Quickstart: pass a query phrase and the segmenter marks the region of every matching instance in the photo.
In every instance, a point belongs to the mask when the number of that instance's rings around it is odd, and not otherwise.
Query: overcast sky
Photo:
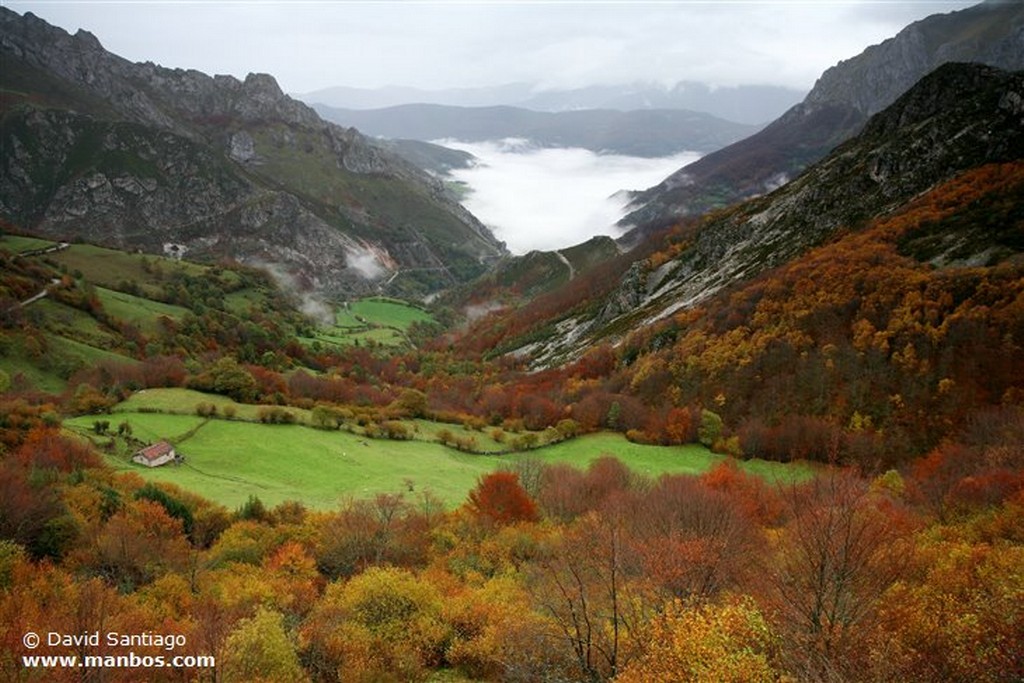
[[[958,0],[792,1],[640,2],[548,1],[484,2],[480,1],[410,2],[304,0],[244,1],[116,0],[112,1],[4,0],[4,5],[20,13],[28,11],[73,33],[81,27],[95,34],[107,49],[128,59],[243,77],[251,71],[274,74],[284,91],[299,94],[336,85],[372,88],[393,85],[435,89],[529,82],[551,88],[647,81],[670,84],[687,79],[716,85],[773,84],[808,90],[824,69],[891,36],[916,19],[977,4]]]

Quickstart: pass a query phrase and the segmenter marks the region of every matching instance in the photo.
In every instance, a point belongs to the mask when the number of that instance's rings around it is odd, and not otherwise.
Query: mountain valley
[[[794,95],[791,88],[597,87],[544,93],[526,85],[451,91],[449,98],[516,97],[514,109],[465,99],[346,113],[345,125],[285,94],[271,75],[226,76],[126,61],[85,30],[70,34],[33,15],[0,8],[0,675],[13,680],[551,683],[1014,681],[1024,672],[1024,162],[1024,13],[1019,3],[989,2],[928,18],[826,71],[804,100],[764,127],[676,109],[615,109],[642,99],[718,103],[763,92],[766,109]],[[471,189],[452,180],[481,159],[428,142],[440,131],[489,140],[528,130],[543,145],[663,155],[668,137],[705,155],[632,198],[619,235],[597,234],[569,247],[516,254],[461,203]],[[88,641],[100,634],[172,634],[176,648]],[[333,94],[369,104],[400,91],[350,88]],[[574,103],[604,103],[605,110],[568,111]]]

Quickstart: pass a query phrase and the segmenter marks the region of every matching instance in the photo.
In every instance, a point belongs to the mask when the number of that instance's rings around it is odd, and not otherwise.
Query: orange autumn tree
[[[536,505],[523,488],[516,473],[508,471],[500,471],[483,476],[473,490],[469,493],[467,505],[472,513],[479,518],[489,520],[497,524],[502,525],[523,521],[535,521],[539,518]]]

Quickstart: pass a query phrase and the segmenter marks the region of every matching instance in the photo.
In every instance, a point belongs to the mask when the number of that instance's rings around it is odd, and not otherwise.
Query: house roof
[[[135,453],[136,456],[141,456],[147,460],[152,461],[173,453],[174,449],[173,445],[166,441],[159,441],[144,448]]]

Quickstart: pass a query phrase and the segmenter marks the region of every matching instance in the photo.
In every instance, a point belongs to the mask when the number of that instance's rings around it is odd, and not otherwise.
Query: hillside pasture
[[[101,287],[97,287],[95,291],[105,311],[116,318],[136,326],[146,333],[153,333],[159,330],[159,318],[165,316],[175,319],[180,319],[188,312],[185,308],[156,301]]]
[[[32,388],[45,392],[54,393],[59,393],[66,388],[66,382],[49,363],[46,368],[25,349],[26,339],[21,335],[15,334],[7,337],[0,349],[0,367],[10,378],[12,387],[18,390],[25,390]]]
[[[494,469],[499,462],[497,458],[464,454],[437,444],[409,441],[371,440],[342,431],[325,431],[297,425],[273,425],[157,413],[117,413],[110,421],[114,428],[121,422],[130,423],[134,437],[146,442],[166,439],[174,443],[185,458],[184,464],[151,469],[131,463],[128,450],[106,457],[115,469],[135,472],[148,480],[172,482],[231,508],[238,507],[254,494],[269,506],[295,499],[314,509],[329,509],[350,498],[367,498],[379,493],[431,491],[449,505],[459,504],[481,475]],[[66,421],[67,426],[82,434],[89,434],[98,416],[85,416]]]
[[[185,415],[195,415],[198,406],[202,404],[210,405],[216,408],[217,415],[224,416],[227,408],[234,412],[234,419],[242,421],[259,421],[260,411],[267,406],[239,403],[225,396],[211,394],[183,388],[158,388],[139,391],[113,408],[113,413],[136,413],[140,412]],[[310,411],[288,406],[285,410],[294,415],[297,422],[309,424],[310,420]]]
[[[109,351],[86,343],[63,337],[47,335],[46,339],[50,349],[50,353],[63,357],[73,359],[85,366],[95,366],[101,362],[124,363],[135,365],[139,363],[138,360]]]
[[[66,250],[50,255],[51,259],[72,273],[80,273],[85,280],[95,285],[115,290],[121,289],[123,283],[133,282],[138,284],[142,293],[148,296],[159,296],[163,290],[163,277],[176,270],[199,276],[209,269],[197,264],[150,255],[128,253],[86,244],[74,244]]]
[[[77,341],[101,349],[110,349],[118,343],[116,335],[87,312],[45,297],[31,305],[32,314],[38,316],[46,330],[56,336]]]
[[[139,391],[113,408],[113,413],[159,413],[183,415],[195,415],[199,405],[213,406],[216,410],[216,416],[225,417],[228,411],[233,412],[233,420],[260,422],[260,412],[269,407],[259,405],[239,403],[227,397],[183,388],[153,388]],[[489,430],[477,432],[458,425],[421,419],[413,420],[396,420],[407,426],[411,440],[439,442],[441,431],[447,431],[456,437],[476,439],[475,452],[494,453],[505,451],[509,448],[490,437]],[[297,424],[315,426],[310,410],[293,407],[282,407],[293,415]],[[353,424],[349,424],[350,430],[361,436],[361,430]]]
[[[267,298],[263,292],[252,288],[248,288],[237,291],[228,293],[224,299],[227,310],[237,315],[244,315],[254,309],[259,310],[265,305]]]
[[[584,470],[594,460],[606,455],[613,455],[639,474],[655,478],[666,473],[676,474],[701,475],[728,458],[712,452],[700,444],[688,444],[677,446],[654,446],[630,442],[622,434],[611,432],[602,432],[582,436],[547,446],[532,452],[542,461],[552,463],[565,463]],[[740,470],[759,477],[771,483],[777,482],[784,483],[806,479],[813,475],[813,467],[805,462],[783,463],[752,459],[735,461]]]
[[[78,369],[95,366],[102,362],[134,365],[140,361],[113,352],[85,342],[48,332],[41,336],[46,348],[39,350],[37,341],[18,334],[8,335],[0,352],[0,367],[11,379],[12,385],[19,390],[34,389],[52,393],[59,393],[67,389],[68,379]]]

